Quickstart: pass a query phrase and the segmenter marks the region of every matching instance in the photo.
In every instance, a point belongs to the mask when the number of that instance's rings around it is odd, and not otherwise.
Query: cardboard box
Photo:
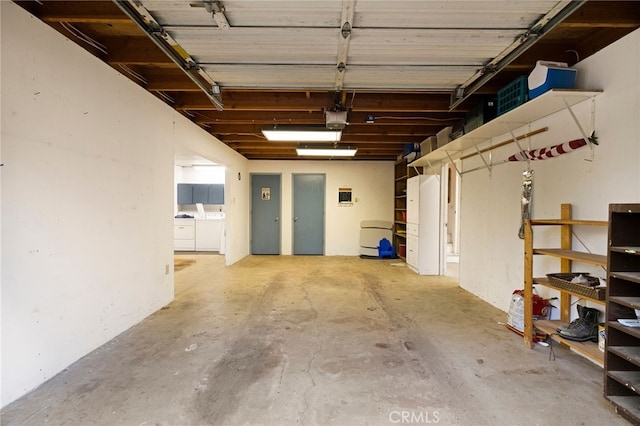
[[[438,147],[437,142],[437,138],[436,136],[432,136],[430,137],[425,139],[420,145],[420,147],[421,155],[425,155],[437,149]]]
[[[450,135],[452,131],[452,126],[448,126],[443,129],[437,133],[436,138],[437,136],[437,144],[438,148],[439,148],[445,145],[450,142]]]

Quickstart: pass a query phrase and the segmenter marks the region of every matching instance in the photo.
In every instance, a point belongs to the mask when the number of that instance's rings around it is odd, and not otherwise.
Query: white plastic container
[[[528,77],[529,99],[533,99],[551,89],[571,89],[575,88],[577,70],[568,67],[567,63],[539,60],[533,70]]]

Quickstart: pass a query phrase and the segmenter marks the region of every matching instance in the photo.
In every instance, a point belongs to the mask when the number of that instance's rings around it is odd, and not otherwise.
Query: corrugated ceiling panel
[[[418,1],[414,0],[399,1],[357,0],[353,27],[376,28],[514,28],[526,29],[555,6],[559,1],[485,1],[481,0],[469,1]]]
[[[463,80],[475,71],[475,67],[395,67],[391,66],[379,67],[361,67],[355,66],[349,68],[345,76],[343,88],[347,90],[354,89],[391,89],[414,90],[452,90]]]
[[[538,0],[518,1],[511,0],[497,1],[489,1],[477,0],[473,1],[375,0],[357,0],[353,27],[386,28],[527,28],[542,15],[555,6],[559,2]],[[342,0],[290,0],[278,1],[256,0],[224,0],[225,14],[231,26],[248,27],[296,26],[301,27],[340,27]],[[192,7],[191,4],[201,4],[200,0],[182,1],[158,0],[143,0],[142,3],[162,25],[213,25],[211,17],[203,7]]]
[[[281,29],[277,28],[261,29],[235,28],[225,31],[214,28],[186,28],[166,27],[168,31],[182,47],[200,63],[239,64],[323,64],[327,65],[336,63],[336,54],[339,36],[337,31],[332,29],[319,29],[299,28]]]
[[[519,32],[512,30],[494,30],[488,31],[466,30],[400,30],[392,29],[378,30],[354,30],[349,47],[348,64],[353,65],[393,64],[402,65],[481,65],[498,54],[515,39]]]
[[[226,17],[232,27],[330,27],[339,28],[341,22],[342,0],[311,1],[310,0],[298,1],[293,0],[277,1],[259,0],[255,1],[239,0],[224,0],[225,12]],[[215,25],[211,16],[204,7],[191,7],[190,4],[199,4],[199,0],[182,1],[143,0],[142,3],[162,25],[193,25],[197,23],[201,25]]]
[[[453,1],[409,0],[357,0],[346,62],[343,87],[366,89],[388,88],[407,89],[451,89],[469,80],[480,67],[499,55],[533,24],[563,1],[527,0],[486,1],[482,0]],[[193,7],[200,0],[141,0],[143,4],[174,38],[211,76],[219,85],[231,87],[324,89],[335,87],[343,2],[339,0],[314,1],[310,0],[223,0],[225,15],[232,28],[225,30],[217,28],[213,19],[204,7]]]
[[[334,86],[335,76],[335,66],[288,66],[284,65],[276,66],[260,65],[248,67],[243,65],[205,65],[201,67],[217,82],[223,86],[233,88],[284,88],[307,89],[330,89]]]

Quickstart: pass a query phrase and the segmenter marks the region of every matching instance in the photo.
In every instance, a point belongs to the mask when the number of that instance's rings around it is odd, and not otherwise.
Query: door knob
[[[275,222],[278,222],[279,221],[279,217],[276,217],[275,220]]]
[[[294,217],[294,221],[297,222],[298,218],[299,217]]]

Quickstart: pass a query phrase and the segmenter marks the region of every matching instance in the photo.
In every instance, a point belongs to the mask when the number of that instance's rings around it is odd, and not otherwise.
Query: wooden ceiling
[[[220,111],[192,78],[153,41],[152,36],[127,15],[117,3],[109,1],[17,1],[21,6],[133,81],[158,97],[223,142],[249,159],[297,159],[295,148],[297,143],[267,142],[261,133],[261,128],[270,125],[326,125],[325,112],[337,108],[348,111],[348,121],[339,144],[359,148],[355,160],[396,160],[403,150],[404,144],[420,142],[459,119],[483,97],[497,94],[498,89],[519,76],[529,74],[538,59],[566,62],[572,65],[640,27],[640,4],[635,1],[587,1],[498,72],[491,73],[488,79],[453,110],[454,88],[435,84],[430,87],[408,87],[402,80],[420,65],[439,70],[443,79],[447,73],[446,65],[438,64],[438,56],[432,53],[427,64],[394,63],[391,55],[410,54],[415,47],[410,41],[403,52],[371,52],[369,58],[361,58],[362,66],[358,68],[356,46],[342,52],[348,70],[370,84],[338,81],[331,87],[304,80],[305,72],[309,79],[326,64],[303,64],[296,84],[286,87],[259,78],[260,69],[277,77],[272,64],[264,64],[270,55],[267,51],[259,64],[255,58],[233,68],[209,59],[201,68],[221,91],[215,95],[224,107]],[[340,32],[340,21],[356,3],[352,0],[325,2],[335,7],[335,22],[322,18],[321,2],[307,1],[271,2],[209,1],[195,0],[191,1],[143,0],[141,4],[169,9],[186,6],[204,11],[204,7],[214,4],[223,7],[223,16],[231,28],[251,13],[251,3],[258,9],[274,2],[299,14],[306,12],[320,21],[314,26],[325,31],[335,25],[335,32]],[[412,29],[411,10],[402,16],[394,1],[363,0],[356,5],[377,6],[379,14],[351,12],[353,34],[358,34],[357,20],[374,22],[386,6],[396,6],[389,20],[407,21],[409,27],[403,28],[396,23],[374,42],[381,46],[396,33],[402,39],[408,30],[417,33],[425,29]],[[223,51],[222,44],[207,43],[208,52],[199,52],[199,45],[176,36],[180,49],[189,46],[181,57],[215,56],[216,49]],[[367,60],[394,72],[392,80],[387,76],[376,81],[366,79]],[[170,27],[169,19],[182,19],[180,30],[166,29],[169,35],[190,27],[189,15],[177,13],[168,17],[159,12],[153,19]],[[274,29],[292,28],[280,23],[271,25],[263,23],[264,41],[254,30],[254,39],[245,39],[244,44],[269,43],[268,34]],[[485,9],[487,20],[493,10],[499,16],[500,1],[472,3]],[[475,48],[465,53],[469,62],[450,71],[468,68],[473,75],[481,67],[470,62]],[[478,27],[477,34],[482,33],[482,16],[469,14],[468,22]],[[295,64],[277,63],[295,81]],[[335,72],[335,59],[342,54],[332,39],[329,43]],[[204,31],[219,30],[225,24],[206,16],[213,23]],[[466,39],[461,40],[461,46],[474,42],[474,33],[467,30]],[[281,10],[271,20],[287,21],[286,13]],[[237,78],[243,69],[247,69],[246,86]],[[430,2],[420,2],[422,12],[428,9]],[[202,23],[194,23],[192,27],[203,30]],[[233,54],[242,55],[236,43]],[[305,46],[293,46],[301,51],[305,53]],[[286,51],[280,44],[273,50]],[[300,30],[300,39],[304,40],[304,30]],[[253,20],[261,19],[253,12]],[[297,38],[295,30],[289,38]],[[370,67],[372,75],[378,70]],[[304,9],[313,4],[316,8]],[[405,31],[392,33],[388,30]]]

